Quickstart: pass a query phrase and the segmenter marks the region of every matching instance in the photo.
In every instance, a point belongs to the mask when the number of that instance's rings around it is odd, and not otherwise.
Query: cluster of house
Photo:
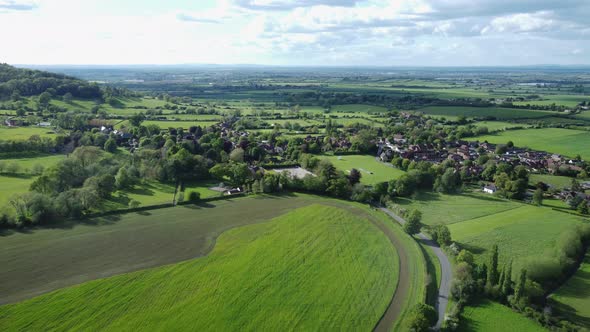
[[[8,126],[9,127],[17,127],[27,125],[27,124],[24,120],[17,118],[11,117],[13,118],[8,118],[4,121],[4,125]],[[37,123],[37,126],[40,127],[46,128],[51,127],[51,123],[49,122],[44,121]]]

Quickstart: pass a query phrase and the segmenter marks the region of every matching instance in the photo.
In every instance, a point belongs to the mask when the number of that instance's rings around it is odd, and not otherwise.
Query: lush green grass
[[[494,302],[485,300],[474,306],[469,306],[465,307],[461,315],[461,324],[459,330],[463,332],[478,331],[492,332],[517,331],[521,332],[546,331],[543,327],[534,321],[529,319],[505,306]]]
[[[14,158],[0,159],[0,163],[4,163],[8,164],[15,163],[20,167],[19,173],[29,173],[35,165],[40,165],[46,168],[55,164],[61,160],[65,159],[65,155],[55,154],[57,155],[46,155],[32,156],[20,158]]]
[[[525,124],[513,123],[508,122],[494,121],[480,121],[473,124],[477,127],[487,127],[490,132],[504,130],[517,127],[529,127]]]
[[[441,224],[451,224],[493,214],[522,206],[521,204],[495,197],[491,195],[476,192],[457,195],[447,195],[429,192],[421,192],[414,199],[396,198],[394,202],[398,208],[407,210],[416,209],[420,210],[423,214],[423,223],[428,225]]]
[[[576,323],[586,327],[590,326],[590,251],[587,251],[584,261],[576,273],[561,287],[554,293],[550,297],[552,304],[556,306],[560,313],[565,315],[569,319]]]
[[[188,129],[192,126],[196,126],[207,127],[217,124],[217,121],[171,121],[151,120],[147,120],[142,123],[142,125],[157,125],[162,129],[175,128],[179,128]]]
[[[404,172],[398,169],[389,166],[377,161],[374,156],[362,155],[348,155],[344,156],[333,156],[321,157],[331,161],[337,169],[341,170],[348,174],[353,167],[362,172],[361,183],[371,185],[382,182],[387,182],[404,174]]]
[[[347,105],[335,105],[331,108],[331,112],[335,112],[337,113],[341,112],[356,113],[382,113],[387,112],[387,108],[379,106],[368,105],[352,104]]]
[[[571,177],[551,175],[547,174],[531,174],[529,181],[531,184],[535,184],[539,182],[542,182],[551,186],[558,189],[562,189],[565,187],[571,187],[572,178]]]
[[[387,239],[375,226],[356,216],[334,207],[313,205],[295,210],[268,223],[247,226],[230,230],[220,236],[212,253],[205,257],[181,263],[94,281],[48,294],[25,302],[0,308],[0,321],[5,330],[69,329],[74,330],[188,330],[201,329],[224,330],[280,330],[288,327],[303,330],[315,329],[362,330],[372,329],[387,306],[396,283],[395,251]]]
[[[449,106],[432,106],[417,110],[426,114],[435,115],[462,116],[471,117],[494,117],[497,119],[537,118],[551,115],[556,113],[554,112],[539,111],[533,110],[515,109],[495,107],[471,107]]]
[[[172,202],[174,195],[175,188],[174,184],[155,182],[157,181],[147,181],[133,188],[115,192],[112,196],[112,198],[105,202],[101,209],[111,210],[128,208],[129,201],[134,200],[139,202],[141,206],[158,205]],[[212,181],[198,181],[185,184],[185,190],[184,195],[187,200],[191,191],[199,192],[202,198],[217,197],[220,193],[209,189],[208,188],[218,185],[218,182]]]
[[[511,140],[516,147],[528,147],[532,149],[546,151],[554,153],[562,154],[567,156],[574,157],[579,153],[585,160],[590,160],[590,131],[585,131],[555,128],[544,128],[542,129],[533,129],[517,130],[502,132],[498,134],[482,136],[469,139],[472,140],[486,141],[496,144],[504,144]]]
[[[547,258],[554,257],[555,242],[561,233],[571,229],[582,222],[582,218],[569,214],[556,211],[546,207],[539,207],[528,205],[522,205],[521,207],[453,224],[449,226],[452,238],[478,255],[476,258],[480,261],[488,258],[487,252],[494,244],[498,244],[499,248],[500,259],[503,263],[513,258],[515,265],[513,270],[517,271],[531,260],[539,258]]]
[[[0,208],[1,208],[7,205],[12,197],[17,194],[22,194],[28,192],[30,185],[33,181],[34,177],[24,176],[4,176],[0,175]]]
[[[0,125],[0,140],[25,140],[29,139],[32,135],[38,135],[41,137],[53,137],[56,135],[52,129],[36,127],[32,126],[28,127],[8,127]]]

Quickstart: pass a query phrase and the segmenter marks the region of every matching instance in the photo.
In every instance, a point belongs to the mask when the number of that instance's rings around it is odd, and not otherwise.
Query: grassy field
[[[110,210],[123,209],[128,207],[129,201],[134,200],[140,202],[140,206],[158,205],[172,202],[174,196],[175,186],[172,184],[153,181],[148,181],[129,189],[115,192],[110,199],[105,202],[101,209]],[[187,200],[191,191],[199,192],[202,198],[206,198],[218,196],[219,192],[207,189],[218,185],[218,181],[201,181],[185,184],[185,197]]]
[[[463,116],[472,118],[475,117],[493,117],[500,120],[504,120],[524,118],[536,118],[548,116],[555,113],[540,111],[520,109],[515,109],[495,107],[472,107],[450,106],[432,106],[417,110],[420,112],[431,115],[459,116],[463,115]]]
[[[0,163],[4,163],[9,164],[14,163],[18,165],[20,169],[19,173],[29,173],[32,168],[36,165],[40,165],[46,168],[55,164],[59,161],[65,159],[65,155],[57,154],[53,155],[47,155],[31,156],[20,158],[14,158],[0,159]]]
[[[188,130],[191,126],[195,126],[208,127],[218,123],[215,121],[169,121],[151,120],[147,120],[142,123],[142,125],[158,125],[161,129],[174,128],[182,128]]]
[[[354,104],[348,105],[335,105],[331,108],[331,112],[335,112],[338,113],[342,112],[351,113],[383,113],[387,112],[387,108],[379,106],[366,105]]]
[[[33,177],[25,176],[6,176],[0,175],[0,209],[8,204],[10,199],[16,194],[22,194],[28,192],[30,185],[34,179]]]
[[[383,234],[372,224],[339,208],[322,205],[311,205],[290,212],[266,223],[236,228],[222,234],[209,256],[180,263],[90,282],[55,292],[17,304],[0,307],[0,323],[7,331],[20,329],[121,330],[183,330],[206,329],[221,330],[282,329],[288,321],[290,328],[304,330],[315,329],[371,330],[387,306],[396,283],[395,251]],[[215,204],[246,204],[249,209],[227,208],[193,210],[187,207],[175,209],[174,213],[190,213],[190,222],[178,218],[170,219],[171,211],[157,210],[165,219],[150,217],[146,219],[116,223],[108,228],[131,222],[143,224],[142,228],[132,227],[128,230],[148,232],[155,236],[163,230],[185,233],[192,228],[193,236],[202,232],[203,221],[231,222],[230,214],[244,216],[244,211],[252,213],[250,207],[266,210],[276,209],[270,200],[243,199],[238,202],[224,202]],[[86,241],[105,236],[104,230],[85,235]],[[148,242],[137,234],[129,240]],[[283,201],[303,202],[292,198],[272,198]],[[78,237],[60,238],[64,241],[81,241]],[[297,205],[292,203],[281,204],[284,208],[291,209]],[[219,219],[211,214],[222,213],[227,218]],[[174,238],[173,245],[178,250],[178,239]],[[154,245],[150,245],[144,248],[152,252]],[[193,237],[193,246],[200,242]],[[188,240],[192,236],[179,236]],[[150,256],[146,251],[140,256]]]
[[[383,163],[376,161],[375,157],[366,155],[348,155],[344,156],[337,156],[321,157],[331,161],[337,169],[341,170],[348,174],[353,167],[361,171],[361,183],[368,185],[372,185],[377,183],[389,181],[398,177],[405,173],[401,170],[389,166]]]
[[[398,208],[407,210],[416,209],[420,210],[423,214],[423,218],[422,222],[427,225],[442,224],[452,224],[509,210],[521,206],[521,204],[502,199],[486,194],[476,192],[470,193],[469,192],[458,195],[447,195],[429,192],[422,192],[417,195],[415,199],[396,198],[394,202]]]
[[[487,127],[490,132],[496,131],[500,131],[512,128],[519,127],[529,127],[525,124],[513,123],[509,122],[495,121],[479,121],[473,124],[477,127]]]
[[[508,131],[493,135],[488,135],[468,139],[471,140],[486,141],[496,144],[504,144],[512,140],[516,147],[528,147],[532,149],[546,151],[561,154],[572,157],[574,157],[579,153],[585,160],[590,160],[590,132],[584,131],[555,128],[546,128],[542,129],[532,129]]]
[[[562,189],[565,187],[570,187],[572,179],[571,177],[551,175],[547,174],[531,174],[529,182],[532,184],[537,184],[538,182],[542,182],[551,186],[558,189]]]
[[[556,211],[546,207],[539,207],[522,204],[520,207],[453,224],[449,226],[453,239],[477,254],[476,258],[480,261],[488,258],[487,251],[496,243],[499,247],[500,261],[505,262],[512,258],[515,264],[513,270],[517,271],[531,260],[539,258],[549,259],[554,257],[554,244],[560,234],[573,228],[584,220],[582,218],[569,214]]]
[[[518,313],[513,311],[509,308],[500,304],[486,300],[480,303],[476,306],[469,306],[465,307],[461,316],[461,324],[458,331],[465,332],[485,331],[486,332],[503,332],[508,330],[512,331],[527,332],[546,331],[542,326],[535,322]]]
[[[54,137],[57,135],[52,130],[47,128],[33,127],[8,127],[0,125],[0,140],[25,140],[29,139],[32,135],[38,135],[41,137]]]
[[[588,251],[581,266],[573,276],[561,287],[554,293],[550,297],[551,304],[555,306],[559,312],[574,322],[583,326],[590,327],[590,251]]]

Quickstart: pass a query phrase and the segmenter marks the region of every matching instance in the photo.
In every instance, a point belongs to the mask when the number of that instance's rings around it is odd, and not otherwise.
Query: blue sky
[[[465,66],[558,64],[590,64],[590,1],[586,0],[355,0],[236,0],[206,1],[104,0],[0,0],[0,36],[4,44],[0,50],[0,61],[16,64],[172,64],[195,63],[293,65]]]

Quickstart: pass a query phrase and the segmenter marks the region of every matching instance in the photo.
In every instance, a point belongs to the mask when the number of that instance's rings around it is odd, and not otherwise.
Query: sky
[[[509,66],[551,64],[569,65],[590,64],[590,0],[318,0],[159,0],[0,0],[0,62],[15,64],[104,64],[253,64],[295,66]]]

